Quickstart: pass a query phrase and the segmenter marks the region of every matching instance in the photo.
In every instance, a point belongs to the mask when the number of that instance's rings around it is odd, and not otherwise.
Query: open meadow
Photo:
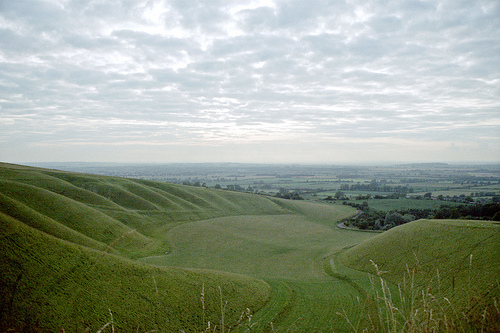
[[[340,222],[357,214],[356,208],[344,205],[296,200],[203,187],[182,185],[149,180],[93,175],[5,164],[0,164],[0,252],[2,257],[0,275],[0,330],[18,332],[87,332],[149,332],[229,332],[351,332],[365,329],[383,331],[395,324],[399,331],[411,331],[408,321],[410,314],[426,304],[414,296],[433,288],[435,299],[446,299],[455,307],[444,312],[463,333],[472,327],[485,330],[494,329],[500,312],[498,308],[500,260],[500,225],[494,222],[454,220],[420,220],[394,228],[381,234],[342,229],[337,226]],[[393,297],[397,314],[391,308],[377,307],[382,298],[376,296],[387,291],[412,300],[411,307]],[[401,285],[407,286],[410,272],[416,274],[412,288],[402,290]],[[452,317],[449,311],[468,311],[469,317]],[[483,321],[470,324],[476,312],[486,314]],[[378,269],[386,271],[380,286],[375,278],[380,277]],[[439,326],[451,326],[449,319],[441,319]]]

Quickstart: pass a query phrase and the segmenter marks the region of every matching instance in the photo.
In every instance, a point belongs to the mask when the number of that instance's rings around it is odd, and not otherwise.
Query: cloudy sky
[[[442,161],[446,162],[477,161],[500,162],[500,0],[395,0],[377,1],[355,0],[266,0],[244,1],[216,0],[0,0],[0,161],[15,162],[103,161],[120,162],[208,162],[327,163]]]

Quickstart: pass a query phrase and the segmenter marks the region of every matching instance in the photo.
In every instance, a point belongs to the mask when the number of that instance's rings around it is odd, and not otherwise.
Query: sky
[[[248,1],[200,0],[0,0],[0,162],[129,162],[162,163],[181,162],[318,163],[455,162],[500,162],[500,0],[393,0],[377,1],[355,0],[252,0]]]

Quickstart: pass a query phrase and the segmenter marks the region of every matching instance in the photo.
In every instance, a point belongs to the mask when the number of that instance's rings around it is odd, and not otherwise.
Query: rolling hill
[[[417,311],[423,313],[432,309],[435,317],[442,316],[437,321],[457,327],[443,331],[500,331],[500,309],[497,304],[500,297],[500,223],[492,221],[451,220],[418,220],[392,229],[342,251],[339,255],[339,261],[344,265],[354,269],[380,276],[394,285],[392,302],[399,303],[400,308],[406,307],[405,320],[408,320],[410,311],[414,316]]]
[[[107,323],[113,320],[113,327],[122,332],[159,330],[168,332],[183,330],[202,331],[206,321],[220,322],[219,291],[220,286],[223,299],[231,305],[226,308],[226,323],[230,327],[238,320],[241,310],[248,307],[257,308],[262,307],[270,296],[270,287],[263,281],[227,273],[208,271],[172,269],[142,265],[128,259],[67,242],[32,228],[2,213],[1,215],[0,246],[1,253],[0,278],[1,330],[23,332],[55,332],[63,329],[69,332],[97,331]],[[201,290],[205,291],[206,318],[202,318],[203,313],[200,298]]]
[[[492,305],[498,304],[500,261],[500,225],[488,221],[422,220],[397,227],[381,234],[352,231],[337,228],[338,222],[357,213],[349,206],[286,200],[251,194],[151,181],[75,173],[0,163],[0,331],[20,332],[95,332],[99,330],[122,332],[204,332],[210,323],[210,332],[251,330],[255,332],[349,332],[367,329],[383,330],[389,320],[383,319],[374,327],[366,318],[371,300],[380,301],[379,293],[388,291],[404,300],[391,300],[393,307],[374,312],[384,314],[398,308],[398,331],[411,330],[408,326],[408,312],[425,312],[425,306],[439,303],[416,299],[421,295],[447,300],[458,310],[475,308],[488,311],[488,321],[495,322]],[[382,286],[374,286],[374,262],[384,272]],[[416,300],[408,308],[404,299]],[[493,327],[478,323],[478,328]]]
[[[78,174],[5,164],[0,164],[0,210],[1,232],[0,250],[2,258],[0,303],[2,307],[1,328],[23,331],[55,331],[62,329],[73,331],[96,330],[113,316],[116,327],[126,331],[138,329],[183,330],[200,330],[208,322],[220,322],[220,295],[228,304],[225,313],[227,327],[234,325],[243,310],[249,307],[256,309],[262,307],[270,296],[270,286],[261,280],[222,272],[161,268],[138,263],[132,259],[171,251],[170,244],[162,235],[175,226],[190,221],[230,215],[267,214],[282,214],[287,211],[273,202],[257,196],[244,196],[234,193],[136,180]],[[203,288],[205,292],[206,319],[202,319],[203,314],[200,296]]]
[[[302,249],[290,247],[291,241],[299,245],[304,228],[312,226],[317,229],[309,232],[310,242],[320,243],[309,260],[316,261],[313,274],[322,275],[321,264],[326,232],[331,232],[337,221],[355,213],[351,208],[287,202],[273,198],[227,191],[132,179],[99,176],[28,167],[2,163],[0,167],[0,252],[2,258],[0,300],[2,316],[0,322],[1,330],[54,332],[62,329],[75,332],[96,331],[109,321],[118,331],[201,331],[210,323],[228,328],[237,324],[242,312],[248,308],[255,312],[264,307],[262,317],[277,321],[279,316],[295,320],[285,306],[295,302],[294,291],[281,280],[263,280],[266,276],[262,272],[277,255],[296,254],[288,257],[283,272],[308,255],[296,255]],[[241,262],[241,270],[235,268],[230,257],[223,253],[233,253],[239,259],[245,257],[254,259]],[[200,253],[209,258],[206,265],[186,260],[187,255],[196,258]],[[175,259],[170,262],[158,262],[159,258]],[[250,262],[261,269],[250,270]],[[258,258],[255,253],[272,255]],[[285,238],[280,233],[289,230]],[[342,243],[351,244],[352,238]],[[310,267],[299,262],[299,267]],[[279,233],[273,239],[270,233]]]

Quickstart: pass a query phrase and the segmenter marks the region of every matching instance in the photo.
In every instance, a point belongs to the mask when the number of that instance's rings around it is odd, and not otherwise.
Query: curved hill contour
[[[500,294],[500,226],[499,222],[485,221],[455,220],[418,220],[392,229],[376,236],[342,252],[339,258],[344,265],[358,270],[375,273],[374,262],[383,273],[383,277],[396,284],[414,279],[419,287],[432,290],[432,294],[442,296],[453,301],[455,305],[461,306],[470,301],[471,297],[486,297],[490,299],[498,298]]]
[[[225,326],[232,327],[246,308],[260,309],[271,296],[271,287],[260,279],[218,271],[168,268],[141,264],[132,259],[164,253],[171,250],[171,245],[165,236],[170,229],[187,222],[223,216],[262,214],[282,214],[290,212],[270,200],[257,196],[139,180],[89,175],[28,167],[1,163],[0,169],[0,331],[29,331],[52,332],[62,330],[80,332],[87,330],[96,331],[113,318],[113,325],[122,332],[155,330],[166,331],[202,331],[208,322],[221,323],[220,297],[228,304],[225,308]],[[199,299],[204,292],[204,303]]]
[[[233,328],[240,323],[240,315],[249,308],[261,322],[253,329],[264,330],[294,327],[300,331],[311,331],[345,324],[333,315],[343,298],[331,296],[346,288],[323,271],[323,262],[328,254],[372,235],[351,237],[349,233],[335,229],[338,220],[354,215],[355,209],[343,206],[331,206],[288,201],[257,195],[141,180],[83,174],[0,163],[0,308],[0,331],[26,332],[85,331],[95,332],[106,325],[119,332],[172,331],[200,332],[205,330],[210,322],[212,331]]]
[[[251,331],[300,332],[347,332],[364,330],[365,317],[360,302],[369,300],[373,291],[368,273],[374,273],[372,261],[384,272],[384,277],[396,285],[415,280],[418,292],[432,290],[432,294],[457,302],[480,301],[489,305],[499,298],[500,245],[500,225],[486,221],[422,220],[397,227],[382,234],[360,232],[336,228],[339,222],[356,214],[356,209],[347,206],[287,200],[251,194],[150,181],[83,174],[0,163],[0,331],[25,332],[95,332],[104,327],[105,331],[128,332],[202,332],[210,325],[210,331]]]

